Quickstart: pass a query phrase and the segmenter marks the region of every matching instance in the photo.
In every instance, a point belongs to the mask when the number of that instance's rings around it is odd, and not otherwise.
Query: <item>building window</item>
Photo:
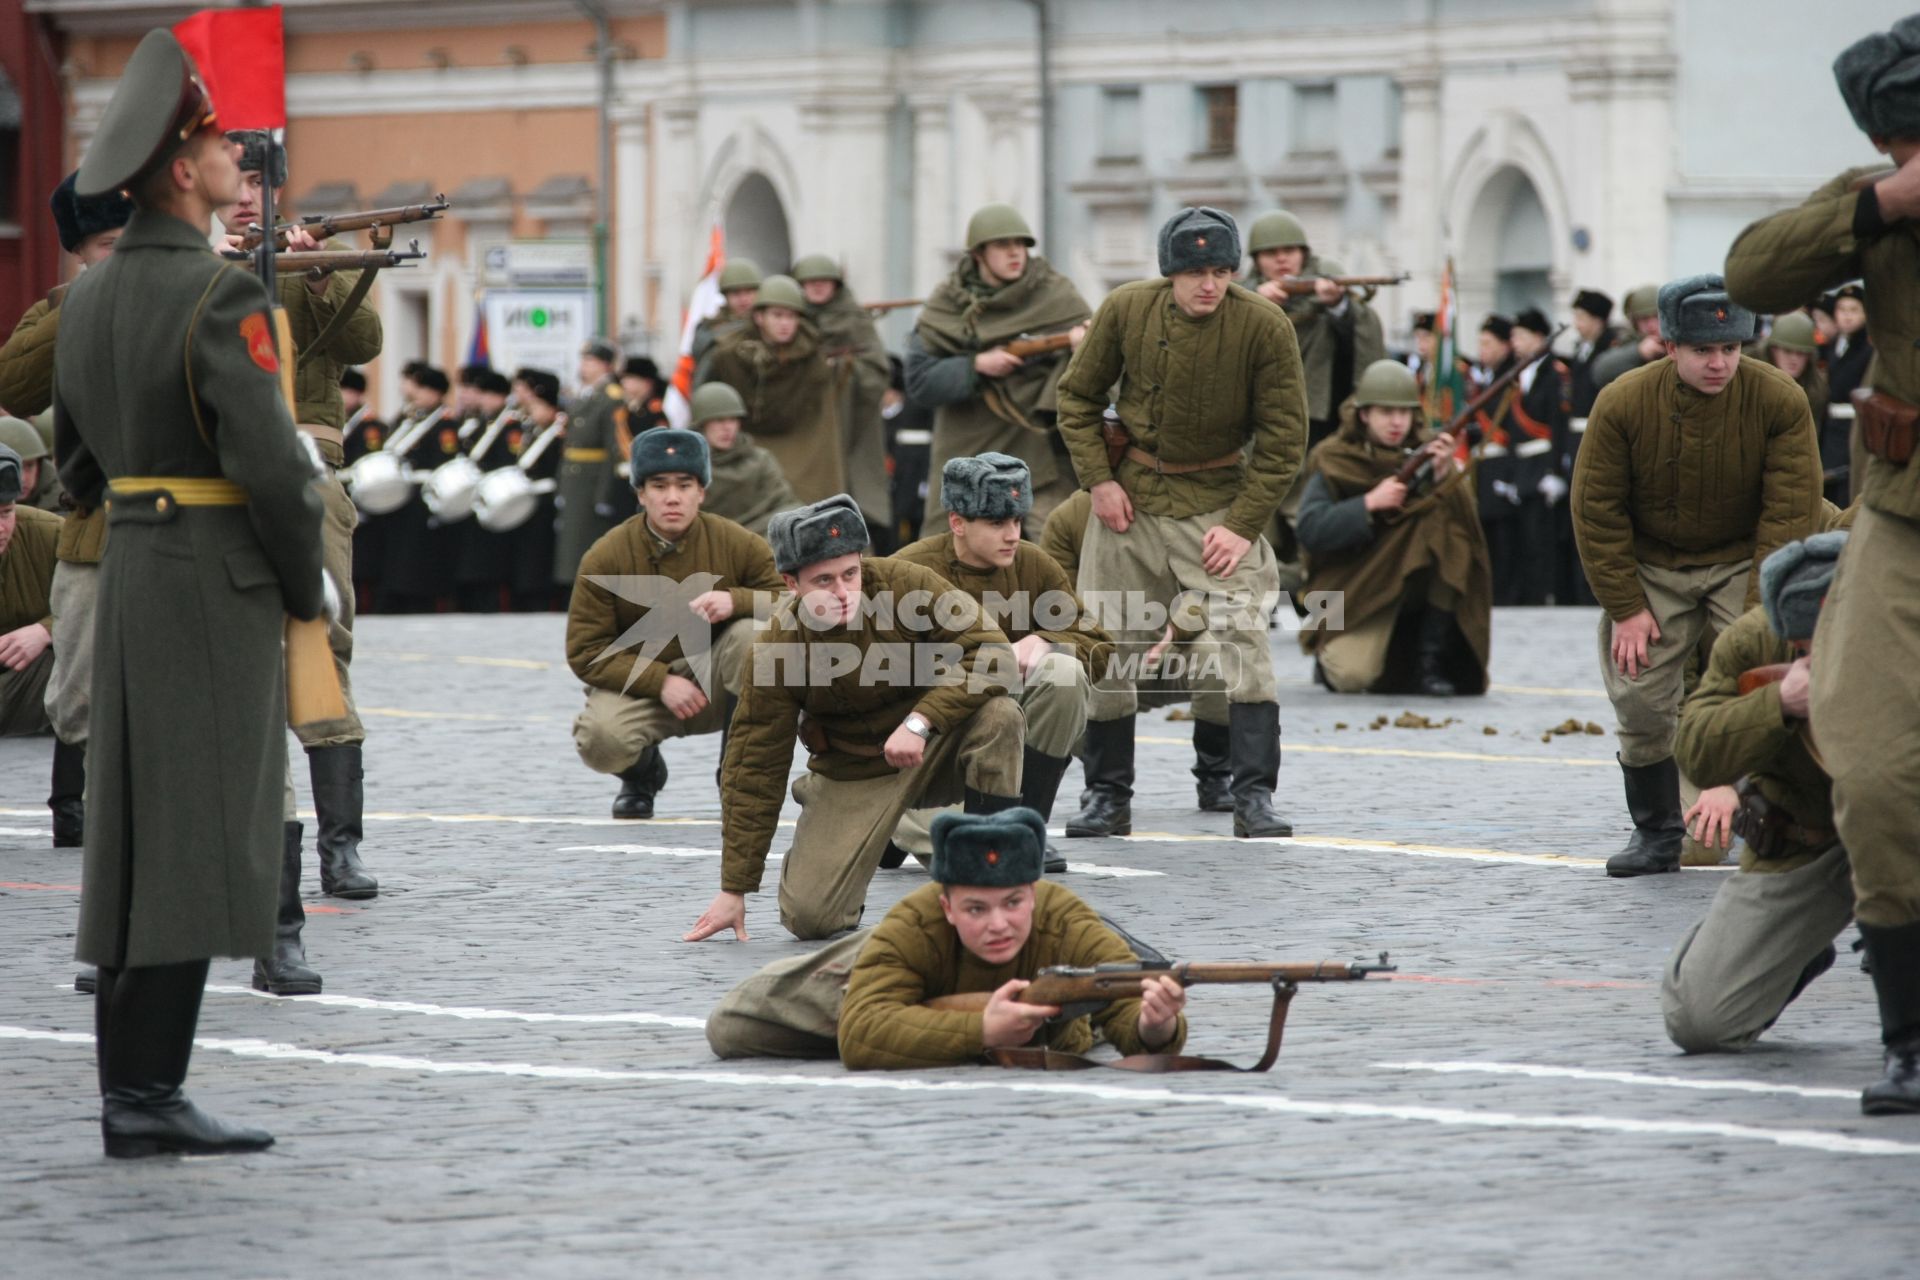
[[[1138,161],[1141,151],[1140,124],[1140,90],[1135,86],[1105,87],[1101,92],[1101,113],[1099,122],[1100,160],[1106,162],[1123,162]]]
[[[1205,156],[1230,156],[1235,154],[1238,114],[1238,94],[1236,85],[1200,86],[1196,91],[1199,111],[1199,137],[1198,154]]]
[[[1298,85],[1295,90],[1291,149],[1294,154],[1332,154],[1336,149],[1336,108],[1335,89],[1332,84]]]

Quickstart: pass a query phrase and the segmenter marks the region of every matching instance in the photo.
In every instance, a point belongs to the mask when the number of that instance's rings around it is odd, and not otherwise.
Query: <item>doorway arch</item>
[[[722,221],[729,256],[750,258],[766,273],[786,272],[792,260],[791,240],[787,214],[777,190],[764,173],[754,169],[743,176],[728,199]]]

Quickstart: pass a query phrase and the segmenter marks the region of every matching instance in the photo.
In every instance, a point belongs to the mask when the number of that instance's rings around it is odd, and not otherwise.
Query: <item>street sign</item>
[[[580,348],[594,333],[595,295],[590,289],[508,289],[489,289],[484,300],[488,339],[493,365],[508,374],[524,365],[548,370],[559,376],[563,386],[571,388],[575,384]]]

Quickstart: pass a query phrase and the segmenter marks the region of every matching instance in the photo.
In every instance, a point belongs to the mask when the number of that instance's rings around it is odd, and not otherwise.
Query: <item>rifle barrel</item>
[[[1541,352],[1530,360],[1517,364],[1496,378],[1457,413],[1445,430],[1450,434],[1455,433],[1497,395],[1518,379],[1525,371],[1541,361],[1551,357],[1553,344],[1570,326],[1563,323],[1549,337]]]

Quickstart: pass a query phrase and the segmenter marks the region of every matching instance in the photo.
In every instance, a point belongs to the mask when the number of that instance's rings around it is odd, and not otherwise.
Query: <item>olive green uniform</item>
[[[55,571],[55,547],[62,522],[60,517],[23,505],[15,505],[16,526],[5,551],[0,553],[0,636],[34,623],[53,631],[50,604],[51,585]],[[23,670],[15,671],[0,666],[0,737],[40,734],[50,730],[45,698],[56,652],[50,646]]]
[[[1138,962],[1138,958],[1086,903],[1064,887],[1041,880],[1035,884],[1031,936],[1017,955],[1002,965],[990,965],[966,950],[940,908],[941,884],[923,885],[897,903],[877,927],[850,935],[815,953],[775,962],[730,992],[707,1020],[707,1038],[717,1056],[838,1057],[851,1069],[932,1068],[979,1060],[985,1052],[982,1013],[932,1010],[924,1003],[941,996],[990,992],[1016,978],[1032,980],[1045,968]],[[1067,1053],[1084,1053],[1102,1040],[1127,1055],[1149,1051],[1138,1035],[1140,1000],[1115,1001],[1094,1013],[1043,1028],[1034,1041]],[[1150,1051],[1176,1053],[1183,1047],[1188,1025],[1181,1014],[1173,1040]]]
[[[1174,305],[1171,282],[1161,279],[1123,285],[1103,302],[1059,387],[1060,429],[1083,487],[1117,479],[1132,501],[1134,522],[1121,534],[1095,519],[1088,524],[1078,585],[1105,629],[1129,651],[1143,651],[1161,638],[1161,629],[1126,627],[1128,594],[1168,606],[1183,590],[1238,597],[1195,643],[1207,650],[1230,645],[1240,656],[1229,676],[1231,702],[1272,703],[1277,696],[1268,643],[1266,609],[1278,590],[1274,555],[1262,534],[1301,465],[1307,428],[1302,373],[1289,323],[1279,307],[1236,284],[1208,317],[1190,319]],[[1245,451],[1238,462],[1185,474],[1166,474],[1129,457],[1110,470],[1101,426],[1110,388],[1119,383],[1117,408],[1135,447],[1170,463],[1199,462]],[[1201,538],[1217,524],[1253,543],[1234,572],[1223,579],[1209,575],[1201,565]],[[1102,721],[1134,714],[1136,699],[1131,682],[1114,680],[1096,691],[1089,718]]]
[[[282,857],[286,716],[282,638],[286,613],[311,619],[321,605],[322,501],[283,401],[265,317],[268,299],[256,278],[213,255],[202,232],[167,215],[136,212],[111,257],[77,281],[64,304],[56,366],[56,449],[64,482],[79,502],[97,508],[115,483],[113,551],[103,562],[97,611],[86,854],[77,949],[80,960],[115,969],[272,953]],[[172,490],[137,492],[146,477],[175,482]],[[136,420],[121,414],[126,403],[143,407]]]
[[[891,365],[872,318],[843,281],[828,304],[808,307],[808,316],[819,330],[821,343],[836,368],[842,399],[841,450],[847,490],[861,509],[869,528],[889,528],[893,522],[885,425],[881,415],[881,400],[891,381]]]
[[[753,325],[714,349],[704,380],[723,382],[735,388],[747,408],[747,421],[752,424],[756,444],[775,457],[800,503],[816,502],[845,490],[845,468],[841,446],[840,375],[824,356],[824,345],[812,322],[802,318],[791,341],[777,348],[766,342]]]
[[[25,419],[41,412],[52,403],[53,357],[59,329],[59,301],[67,290],[63,285],[32,305],[21,317],[5,344],[0,346],[0,410]]]
[[[1890,929],[1920,921],[1920,851],[1916,851],[1913,815],[1920,806],[1920,627],[1912,608],[1920,596],[1920,464],[1898,465],[1869,456],[1853,530],[1823,610],[1819,634],[1820,661],[1814,666],[1811,711],[1824,763],[1832,777],[1836,824],[1849,856],[1856,892],[1856,916],[1863,925]],[[1867,329],[1876,353],[1869,380],[1874,389],[1910,405],[1920,405],[1920,351],[1909,338],[1918,303],[1912,283],[1920,271],[1920,246],[1909,223],[1861,236],[1854,225],[1862,198],[1854,183],[1884,170],[1884,166],[1849,170],[1816,190],[1805,204],[1757,222],[1738,237],[1726,261],[1727,290],[1743,303],[1782,312],[1848,280],[1862,279],[1871,299]]]
[[[1739,870],[1724,881],[1705,918],[1691,927],[1670,956],[1662,986],[1662,1006],[1669,1037],[1689,1053],[1746,1049],[1777,1017],[1809,967],[1851,920],[1853,895],[1846,853],[1835,835],[1830,782],[1811,749],[1804,724],[1784,719],[1778,682],[1740,695],[1739,678],[1747,669],[1793,661],[1792,647],[1769,630],[1764,610],[1755,607],[1720,635],[1700,684],[1681,711],[1676,756],[1684,773],[1700,787],[1728,786],[1747,775],[1770,803],[1790,815],[1799,832],[1779,857],[1761,859],[1744,847]]]
[[[582,392],[569,413],[558,477],[559,523],[553,571],[553,582],[571,589],[586,551],[613,527],[614,519],[597,505],[609,472],[619,467],[619,434],[626,420],[625,396],[617,379],[609,377]]]
[[[701,511],[734,521],[750,532],[764,538],[771,516],[800,505],[777,460],[742,431],[731,448],[723,450],[709,446],[711,477]]]
[[[925,568],[893,560],[862,558],[862,596],[898,605],[885,613],[870,609],[852,624],[821,632],[800,621],[791,597],[781,603],[754,642],[723,765],[722,890],[746,895],[758,891],[777,823],[803,712],[817,734],[806,774],[792,784],[801,813],[782,865],[779,895],[782,924],[798,938],[822,938],[859,924],[868,884],[904,811],[958,800],[965,789],[1000,798],[1019,796],[1024,722],[1001,674],[1011,669],[1012,655],[1004,635],[987,622],[976,602]],[[880,756],[884,741],[915,711],[935,729],[918,768],[897,770]],[[941,678],[916,658],[933,652],[940,645],[949,676]],[[914,594],[931,605],[920,620],[910,616],[905,601]]]
[[[1719,634],[1756,601],[1758,563],[1783,544],[1817,531],[1822,485],[1813,423],[1805,396],[1793,380],[1772,366],[1743,356],[1734,375],[1719,394],[1708,396],[1681,381],[1672,360],[1659,361],[1623,375],[1600,391],[1575,464],[1571,496],[1575,535],[1590,586],[1604,611],[1598,627],[1602,677],[1617,714],[1621,763],[1633,767],[1657,764],[1672,756],[1687,658],[1707,635]],[[1650,608],[1660,632],[1637,679],[1620,674],[1611,658],[1612,623],[1632,617]]]
[[[785,588],[765,541],[723,517],[702,511],[679,541],[667,544],[648,528],[644,513],[631,517],[597,541],[583,558],[570,602],[566,640],[568,666],[587,685],[586,704],[572,728],[581,761],[598,773],[619,774],[634,766],[644,751],[669,737],[718,732],[725,728],[726,696],[739,692],[743,662],[754,632],[756,614]],[[658,608],[686,610],[691,598],[708,590],[727,591],[733,604],[733,618],[716,629],[705,652],[685,653],[673,618],[659,618],[664,645],[648,656],[626,637]],[[696,679],[708,694],[708,705],[697,715],[681,721],[659,699],[668,675]],[[594,578],[638,580],[642,577],[693,585],[659,604],[636,600]],[[711,627],[695,618],[688,625],[704,631]]]

